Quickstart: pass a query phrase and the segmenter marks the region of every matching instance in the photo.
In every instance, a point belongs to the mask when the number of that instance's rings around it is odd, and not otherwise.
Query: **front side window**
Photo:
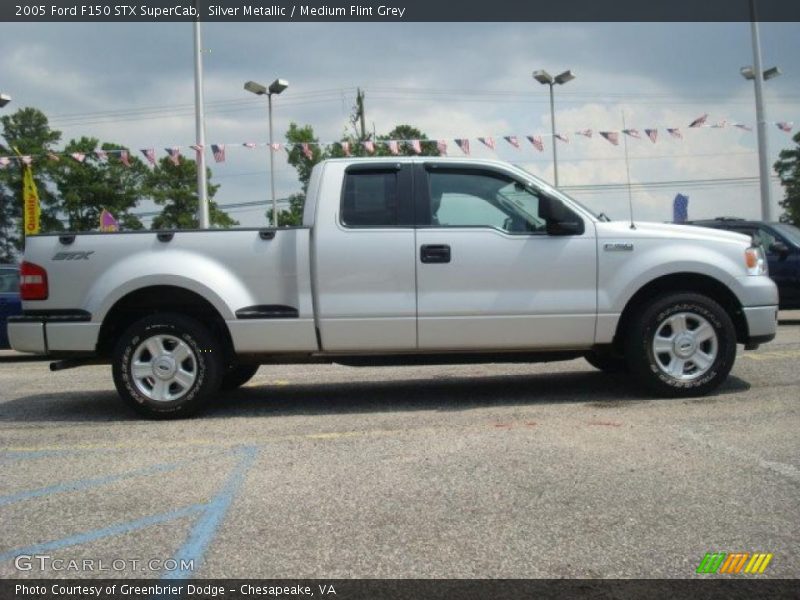
[[[398,219],[398,173],[394,171],[358,171],[346,173],[342,202],[341,219],[343,224],[352,227],[389,227],[397,225]]]
[[[502,175],[489,172],[446,170],[429,171],[430,225],[442,227],[489,227],[512,233],[543,233],[547,224],[538,216],[540,198],[537,192],[526,187],[522,184]]]

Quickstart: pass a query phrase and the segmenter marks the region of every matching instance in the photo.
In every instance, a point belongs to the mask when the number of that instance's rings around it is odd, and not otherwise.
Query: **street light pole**
[[[254,81],[249,81],[244,84],[244,89],[257,95],[267,95],[268,100],[269,140],[270,170],[270,177],[272,208],[273,216],[272,214],[273,227],[278,227],[278,221],[277,202],[275,189],[274,166],[273,135],[272,100],[272,95],[282,93],[288,86],[288,81],[281,79],[277,79],[272,82],[268,88]]]
[[[197,164],[198,206],[197,217],[199,229],[208,229],[210,224],[205,155],[205,125],[204,110],[202,57],[200,21],[196,20],[194,24],[194,36],[195,54],[194,58],[195,76],[195,103],[196,125],[196,142],[198,149],[196,153]]]
[[[756,20],[754,0],[750,0],[751,12],[751,25],[753,52],[753,60],[757,129],[761,199],[761,219],[768,222],[773,220],[769,178],[768,153],[768,147],[765,112],[763,98],[763,74],[758,24]]]
[[[565,71],[553,78],[546,70],[538,70],[533,72],[533,78],[543,85],[548,85],[550,94],[551,124],[553,155],[554,185],[558,188],[557,146],[556,148],[556,131],[554,105],[554,85],[562,85],[570,81],[575,78],[575,74],[570,70]]]

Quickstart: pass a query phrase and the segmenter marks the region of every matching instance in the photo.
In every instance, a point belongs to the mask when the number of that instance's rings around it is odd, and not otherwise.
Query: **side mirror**
[[[584,224],[581,218],[558,201],[546,196],[540,196],[539,201],[539,217],[546,221],[546,231],[548,235],[560,236],[569,235],[579,235],[584,233]]]
[[[774,254],[778,254],[782,258],[786,258],[789,253],[789,247],[785,243],[781,242],[775,242],[769,246],[768,252]]]

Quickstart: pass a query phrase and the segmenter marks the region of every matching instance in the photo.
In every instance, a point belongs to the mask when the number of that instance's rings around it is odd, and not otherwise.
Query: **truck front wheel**
[[[736,332],[730,317],[718,303],[703,295],[691,293],[676,293],[656,300],[643,307],[632,320],[626,338],[626,356],[630,371],[636,379],[658,395],[668,397],[687,397],[705,394],[719,386],[727,377],[734,363],[736,352]]]
[[[223,363],[220,348],[216,340],[204,326],[195,320],[178,314],[162,313],[143,318],[129,327],[120,338],[115,348],[112,368],[115,385],[122,399],[138,413],[149,418],[164,419],[185,417],[194,413],[219,390],[222,375]]]
[[[221,390],[231,390],[239,388],[250,380],[255,375],[258,370],[260,365],[254,364],[233,364],[222,377]]]

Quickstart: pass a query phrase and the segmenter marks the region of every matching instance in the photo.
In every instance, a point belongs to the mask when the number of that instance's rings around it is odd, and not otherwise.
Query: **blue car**
[[[755,242],[763,246],[768,263],[769,274],[778,287],[780,309],[800,309],[800,229],[790,224],[747,220],[730,217],[720,217],[715,219],[693,221],[688,224],[732,231],[752,236]]]
[[[13,265],[0,265],[0,349],[10,348],[7,332],[7,321],[9,316],[17,315],[22,312],[19,288],[19,268]]]

